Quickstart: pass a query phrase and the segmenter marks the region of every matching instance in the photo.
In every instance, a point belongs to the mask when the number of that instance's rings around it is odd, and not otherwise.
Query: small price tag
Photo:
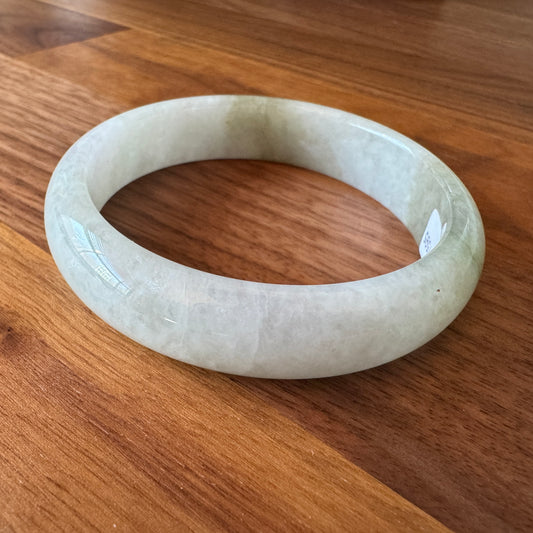
[[[434,209],[431,214],[419,245],[419,250],[421,258],[431,251],[439,242],[446,228],[446,223],[442,227],[440,216],[438,210]]]

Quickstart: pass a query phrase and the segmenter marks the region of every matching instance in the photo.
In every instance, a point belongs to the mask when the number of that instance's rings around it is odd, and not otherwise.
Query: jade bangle
[[[45,221],[48,242],[55,261],[66,281],[87,306],[117,330],[153,350],[191,364],[228,373],[269,378],[311,378],[345,374],[380,365],[408,353],[427,342],[449,325],[465,306],[477,284],[483,266],[485,242],[479,211],[466,188],[445,164],[415,142],[383,126],[347,112],[303,102],[255,96],[207,96],[166,101],[134,109],[106,121],[84,135],[64,155],[54,172],[46,194]],[[420,245],[421,258],[406,267],[384,275],[353,282],[311,286],[258,283],[224,277],[196,270],[160,257],[126,238],[103,218],[99,211],[115,192],[137,178],[164,167],[200,160],[232,158],[277,161],[309,169],[337,178],[375,198],[399,218]]]

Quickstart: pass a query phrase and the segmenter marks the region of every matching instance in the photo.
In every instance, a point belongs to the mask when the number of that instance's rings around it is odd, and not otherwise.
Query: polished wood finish
[[[0,36],[0,222],[0,361],[3,386],[0,391],[0,529],[90,529],[165,530],[175,528],[242,530],[411,530],[443,527],[412,504],[457,531],[529,531],[533,526],[531,507],[533,423],[531,410],[533,306],[532,275],[533,69],[533,11],[528,1],[467,0],[452,2],[275,1],[49,0],[6,1],[0,7],[4,22]],[[286,382],[224,376],[184,365],[150,352],[111,330],[75,298],[48,256],[42,220],[43,199],[49,176],[60,156],[79,135],[102,120],[133,106],[167,98],[214,93],[264,94],[308,100],[361,114],[407,134],[440,156],[465,182],[479,206],[486,228],[487,259],[479,287],[463,313],[442,335],[399,361],[362,373],[330,379]],[[416,260],[416,244],[397,220],[371,199],[332,179],[288,166],[245,161],[213,161],[162,170],[141,179],[114,195],[102,213],[126,235],[166,257],[215,273],[275,283],[329,283],[377,275]]]
[[[1,0],[0,5],[0,49],[2,53],[14,57],[44,49],[48,49],[75,42],[93,38],[125,28],[118,25],[73,11],[64,9],[34,0]]]
[[[446,531],[444,527],[341,456],[342,455],[228,377],[172,361],[141,348],[108,327],[80,303],[73,298],[48,254],[5,226],[0,226],[0,253],[4,269],[0,284],[1,297],[11,305],[0,308],[0,338],[3,387],[1,449],[0,528],[16,531],[119,529],[132,531],[221,530],[317,530],[384,529]]]

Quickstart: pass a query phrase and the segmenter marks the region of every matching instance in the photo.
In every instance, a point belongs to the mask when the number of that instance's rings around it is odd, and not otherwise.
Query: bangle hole
[[[390,211],[365,194],[341,182],[318,173],[284,164],[245,160],[217,160],[185,164],[167,168],[138,179],[116,193],[103,208],[102,214],[115,228],[140,245],[162,256],[190,267],[225,276],[259,282],[294,284],[323,284],[353,281],[383,274],[406,266],[419,258],[417,245],[408,230]]]

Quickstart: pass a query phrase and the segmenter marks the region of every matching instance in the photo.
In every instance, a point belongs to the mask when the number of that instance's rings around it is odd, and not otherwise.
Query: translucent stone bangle
[[[438,334],[457,316],[472,295],[480,275],[484,258],[484,233],[477,207],[463,184],[439,159],[411,140],[379,124],[342,111],[303,102],[252,96],[208,96],[164,101],[132,110],[102,123],[79,139],[60,160],[48,187],[45,208],[46,232],[51,252],[64,278],[87,306],[116,329],[140,343],[166,355],[194,365],[234,374],[274,378],[313,378],[354,372],[379,365],[411,352]],[[117,231],[98,212],[117,190],[139,177],[164,167],[199,160],[227,158],[254,159],[282,162],[314,170],[346,182],[379,201],[403,222],[420,245],[421,259],[395,272],[364,280],[326,285],[285,285],[257,283],[214,275],[172,262],[137,245]]]

